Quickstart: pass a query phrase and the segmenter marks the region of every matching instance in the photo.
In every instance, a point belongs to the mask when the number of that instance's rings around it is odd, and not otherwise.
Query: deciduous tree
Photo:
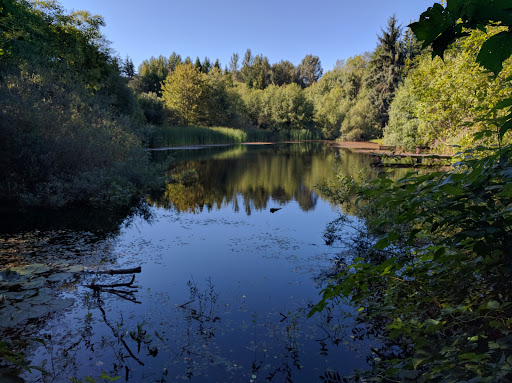
[[[206,107],[207,84],[204,75],[195,67],[190,64],[179,64],[172,73],[167,77],[162,86],[162,97],[169,110],[177,115],[183,124],[196,124],[202,121]]]

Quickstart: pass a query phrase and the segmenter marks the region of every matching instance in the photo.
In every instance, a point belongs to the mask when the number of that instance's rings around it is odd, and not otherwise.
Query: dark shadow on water
[[[118,234],[120,229],[130,224],[133,219],[138,218],[142,218],[148,221],[152,220],[152,214],[150,209],[146,202],[141,202],[139,205],[116,210],[102,209],[93,209],[85,207],[67,209],[63,211],[59,210],[45,209],[38,208],[19,210],[5,206],[0,206],[0,234],[10,234],[31,231],[59,231],[64,230],[78,232],[89,232],[93,233],[100,238]]]

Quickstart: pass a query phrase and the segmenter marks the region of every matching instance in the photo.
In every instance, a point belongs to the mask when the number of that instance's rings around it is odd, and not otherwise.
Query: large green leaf
[[[428,8],[425,12],[421,14],[419,21],[411,24],[409,26],[418,39],[418,40],[423,41],[423,47],[426,47],[433,43],[438,36],[454,25],[454,21],[451,17],[449,13],[445,12],[443,7],[436,2],[433,6]]]
[[[500,128],[500,133],[499,131],[500,139],[502,139],[506,132],[512,129],[512,120],[507,120]]]
[[[446,7],[449,12],[454,13],[460,13],[463,4],[461,0],[449,0],[447,1],[447,5]]]
[[[504,31],[493,36],[484,42],[476,60],[480,65],[494,73],[496,77],[503,68],[503,62],[512,55],[512,32]]]

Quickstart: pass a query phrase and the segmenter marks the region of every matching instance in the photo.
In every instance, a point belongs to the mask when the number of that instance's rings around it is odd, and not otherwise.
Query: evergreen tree
[[[132,78],[135,76],[135,68],[133,62],[130,57],[127,56],[123,65],[122,71],[125,75],[127,77],[131,79]]]
[[[201,72],[207,74],[210,70],[212,66],[211,65],[210,61],[208,57],[205,57],[205,58],[202,64],[201,68]]]
[[[264,89],[270,84],[271,72],[271,67],[269,63],[268,58],[260,54],[255,57],[253,61],[253,66],[252,64],[251,70],[253,81],[253,87],[257,89]]]
[[[194,64],[194,68],[201,72],[202,70],[202,64],[199,58],[200,57],[197,57],[195,62]]]
[[[296,74],[296,69],[292,63],[288,61],[282,60],[278,63],[274,63],[271,68],[271,84],[279,86],[290,84],[296,82],[298,82]]]
[[[323,71],[319,57],[309,54],[306,55],[297,68],[297,72],[299,79],[299,83],[303,89],[310,86],[321,78]]]
[[[404,51],[401,39],[401,28],[397,23],[395,15],[389,18],[386,30],[381,29],[381,35],[378,36],[378,45],[369,63],[366,80],[366,86],[369,90],[368,96],[372,105],[377,108],[377,120],[381,131],[389,120],[388,110],[397,89],[402,80],[402,70],[404,66]]]
[[[177,65],[181,64],[182,62],[182,60],[181,55],[177,54],[176,52],[172,52],[169,58],[168,63],[168,68],[170,72],[174,71]]]
[[[252,67],[254,60],[254,59],[252,55],[251,49],[247,49],[242,62],[242,66],[240,72],[241,80],[251,87],[252,87],[254,79],[253,80]]]
[[[233,80],[235,81],[239,81],[240,80],[239,71],[238,65],[239,57],[238,53],[233,53],[229,63],[229,71],[231,72]]]
[[[154,92],[161,96],[161,84],[169,73],[169,63],[166,57],[160,56],[157,58],[152,57],[148,60],[144,60],[138,68],[138,76],[130,84],[137,92],[142,93]]]

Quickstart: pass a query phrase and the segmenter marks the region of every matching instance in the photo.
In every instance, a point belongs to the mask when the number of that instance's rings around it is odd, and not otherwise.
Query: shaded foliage
[[[461,153],[459,162],[449,171],[424,174],[411,173],[396,182],[384,177],[370,182],[359,182],[342,176],[335,185],[323,188],[336,202],[350,204],[354,192],[358,197],[353,208],[357,210],[361,220],[353,256],[346,257],[344,269],[323,292],[323,299],[316,305],[311,314],[324,308],[327,301],[342,295],[358,308],[358,319],[361,323],[374,328],[383,345],[373,349],[372,370],[362,374],[364,379],[375,381],[503,382],[511,380],[512,360],[510,333],[512,329],[512,308],[510,260],[512,216],[511,160],[512,146],[501,146],[501,138],[510,129],[512,99],[506,98],[487,111],[485,118],[494,129],[475,135],[478,140],[488,133],[497,135],[498,146],[489,147],[479,146]],[[508,28],[512,25],[506,2],[452,0],[444,7],[438,3],[428,9],[412,27],[419,39],[432,46],[435,55],[443,56],[449,45],[456,37],[460,37],[464,27],[481,29],[498,21]],[[495,37],[488,35],[475,60],[497,76],[503,67],[504,55],[499,56],[500,66],[485,48]]]
[[[74,204],[90,204],[115,206],[129,204],[146,190],[147,173],[144,169],[149,162],[141,148],[145,139],[145,128],[141,122],[143,118],[134,96],[121,75],[120,61],[112,57],[99,28],[103,25],[103,19],[84,11],[66,12],[55,2],[29,2],[7,1],[4,8],[2,42],[5,52],[0,63],[0,152],[2,159],[0,166],[0,195],[3,200],[11,200],[24,205],[40,205],[50,207],[61,207]]]

